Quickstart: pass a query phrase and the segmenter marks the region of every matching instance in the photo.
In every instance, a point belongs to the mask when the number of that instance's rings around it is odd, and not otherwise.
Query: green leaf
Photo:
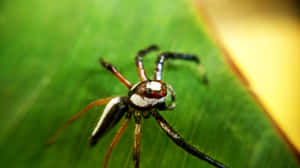
[[[120,123],[92,148],[88,146],[88,138],[103,110],[103,106],[94,108],[65,130],[51,147],[45,147],[46,140],[70,117],[94,100],[114,95],[126,95],[128,91],[113,75],[98,64],[99,56],[115,65],[133,83],[139,82],[134,60],[136,52],[152,44],[158,44],[162,50],[198,54],[207,73],[210,85],[205,87],[202,82],[202,77],[197,66],[193,63],[181,61],[169,61],[164,69],[163,80],[174,87],[177,94],[177,109],[160,113],[188,141],[207,154],[233,168],[251,167],[276,168],[298,167],[295,159],[275,131],[267,117],[232,73],[224,62],[221,52],[204,31],[202,22],[198,20],[196,12],[190,1],[177,0],[173,1],[159,0],[148,1],[92,0],[85,1],[73,0],[57,1],[20,0],[10,1],[1,1],[0,12],[0,77],[1,120],[0,135],[1,167],[20,167],[41,168],[54,167],[58,168],[73,167],[96,168],[102,165],[106,151]],[[154,167],[212,167],[206,163],[188,154],[174,144],[161,130],[154,119],[143,119],[141,150],[141,168]],[[133,121],[114,150],[108,167],[132,167]],[[152,54],[144,60],[148,75],[152,77],[156,55]]]

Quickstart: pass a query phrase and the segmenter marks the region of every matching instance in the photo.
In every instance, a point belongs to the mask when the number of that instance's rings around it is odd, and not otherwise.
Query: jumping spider
[[[97,100],[91,103],[81,111],[68,120],[56,133],[54,136],[49,139],[48,143],[53,143],[54,141],[61,131],[71,123],[77,119],[91,108],[100,105],[107,104],[89,140],[91,146],[94,146],[100,138],[119,122],[121,118],[125,115],[125,118],[122,124],[109,147],[104,161],[103,168],[107,167],[112,150],[115,146],[127,127],[130,119],[133,114],[135,121],[133,152],[134,167],[139,168],[140,153],[141,121],[142,117],[147,118],[151,115],[155,118],[161,128],[172,140],[175,143],[187,152],[201,159],[218,168],[226,168],[223,164],[215,160],[198,150],[193,146],[185,141],[167,122],[159,113],[158,110],[171,110],[175,108],[175,93],[171,86],[161,81],[164,61],[168,59],[182,59],[192,61],[199,63],[199,59],[194,55],[170,52],[163,52],[159,54],[156,64],[154,75],[154,80],[150,80],[147,76],[145,72],[142,60],[143,56],[152,51],[156,51],[160,49],[155,44],[143,50],[139,51],[136,57],[136,64],[140,81],[138,84],[133,85],[112,65],[100,58],[100,63],[124,84],[129,89],[128,96],[112,97]],[[169,90],[171,94],[171,103],[167,106],[166,99]]]

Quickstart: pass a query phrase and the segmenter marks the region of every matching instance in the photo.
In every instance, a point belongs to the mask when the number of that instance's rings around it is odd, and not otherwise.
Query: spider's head
[[[144,86],[143,91],[143,95],[146,97],[150,98],[154,98],[158,99],[166,96],[167,94],[167,88],[166,84],[161,81],[147,81]]]
[[[144,81],[134,85],[129,93],[129,100],[135,105],[139,107],[145,108],[146,107],[152,107],[158,104],[163,103],[165,102],[165,98],[167,94],[167,85],[161,81],[153,80],[147,80],[149,81]]]

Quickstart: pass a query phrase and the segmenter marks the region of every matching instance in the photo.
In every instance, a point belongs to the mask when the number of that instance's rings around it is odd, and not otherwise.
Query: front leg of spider
[[[168,59],[178,59],[192,61],[198,64],[200,64],[200,61],[198,57],[194,55],[181,53],[167,52],[162,52],[158,57],[156,62],[156,66],[154,74],[154,79],[157,80],[161,80],[162,76],[163,66],[164,62]],[[207,85],[208,85],[208,79],[203,69],[204,68],[201,68],[201,72],[203,76],[203,83]]]

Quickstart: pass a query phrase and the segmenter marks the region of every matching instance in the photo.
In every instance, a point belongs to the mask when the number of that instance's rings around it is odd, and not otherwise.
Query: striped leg
[[[136,64],[140,80],[142,81],[146,81],[148,78],[144,69],[143,63],[142,61],[142,57],[148,53],[152,51],[156,51],[160,49],[155,45],[153,45],[143,50],[139,51],[136,57]]]
[[[156,62],[156,66],[154,75],[154,79],[157,80],[161,80],[162,76],[163,66],[164,62],[168,59],[181,59],[193,61],[197,63],[198,64],[200,62],[197,56],[192,55],[188,54],[176,53],[169,52],[165,52],[160,54]]]

